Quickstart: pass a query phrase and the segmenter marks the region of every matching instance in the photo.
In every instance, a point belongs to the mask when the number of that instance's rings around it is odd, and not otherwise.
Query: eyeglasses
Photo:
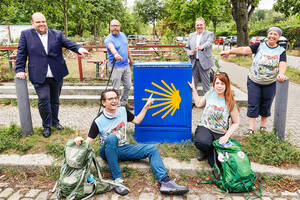
[[[117,102],[118,98],[117,96],[115,97],[113,97],[105,99],[103,100],[111,101],[116,100]]]
[[[215,74],[217,75],[221,74],[227,77],[228,79],[228,74],[225,72],[219,72]]]

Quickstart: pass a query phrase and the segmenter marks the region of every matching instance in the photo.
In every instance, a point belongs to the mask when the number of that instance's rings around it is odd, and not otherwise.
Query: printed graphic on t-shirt
[[[126,140],[125,128],[125,124],[126,123],[122,122],[116,126],[110,131],[111,133],[116,135],[119,140],[119,143],[122,143],[120,144],[124,143],[125,139]]]
[[[271,55],[262,54],[258,60],[254,68],[254,73],[259,76],[262,75],[266,77],[270,77],[275,75],[273,74],[277,74],[278,70],[277,65],[278,67],[279,61],[279,56],[277,55],[269,56]]]
[[[215,105],[209,105],[205,108],[205,112],[203,114],[203,124],[207,126],[205,127],[209,127],[213,129],[217,129],[221,128],[222,129],[225,127],[227,127],[227,119],[224,119],[224,113],[225,109],[223,107],[219,107]]]
[[[279,67],[280,58],[281,54],[286,50],[282,47],[278,46],[275,48],[271,48],[266,45],[266,43],[260,43],[253,61],[252,67],[250,69],[249,78],[256,83],[266,85],[266,84],[270,84],[276,81],[276,77],[279,71],[278,67]]]

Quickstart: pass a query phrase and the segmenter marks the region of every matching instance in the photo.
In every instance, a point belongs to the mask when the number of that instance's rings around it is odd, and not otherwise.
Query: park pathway
[[[289,83],[288,100],[288,105],[286,123],[286,137],[290,142],[299,147],[300,147],[300,128],[299,124],[300,114],[300,85],[292,82]],[[224,60],[218,60],[221,67],[220,71],[224,71],[228,73],[232,82],[242,90],[247,92],[247,80],[248,68],[242,67],[237,65],[233,63],[222,61]],[[273,126],[274,113],[275,101],[272,107],[272,115],[269,120],[267,126],[270,130]],[[241,118],[243,119],[246,114],[242,109],[241,114]],[[248,123],[243,120],[241,120],[241,124]],[[258,128],[260,124],[256,123],[256,127]]]

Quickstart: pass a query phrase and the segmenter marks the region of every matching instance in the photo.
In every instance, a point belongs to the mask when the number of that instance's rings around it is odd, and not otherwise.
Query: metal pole
[[[279,139],[284,140],[285,136],[286,118],[287,107],[288,97],[288,91],[289,81],[288,79],[283,82],[276,81],[276,96],[274,116],[274,127],[276,132]]]
[[[100,63],[98,61],[96,64],[96,78],[99,78],[99,69]]]
[[[9,65],[10,72],[12,72],[12,62],[10,62],[10,54],[9,50],[7,50],[7,54]]]
[[[27,83],[26,79],[20,79],[16,77],[14,78],[16,87],[17,98],[19,113],[20,120],[21,124],[21,128],[23,133],[25,137],[32,135],[33,131],[31,114],[30,107],[28,91]]]

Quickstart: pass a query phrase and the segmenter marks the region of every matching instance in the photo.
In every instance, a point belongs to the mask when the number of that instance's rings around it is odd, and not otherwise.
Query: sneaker
[[[171,180],[167,182],[163,182],[161,183],[160,192],[164,194],[168,194],[181,195],[187,193],[189,191],[188,187],[184,186],[181,186],[175,183],[175,181],[171,181]]]
[[[250,129],[248,129],[246,133],[246,135],[251,135],[255,133],[254,130]]]
[[[123,186],[116,186],[114,189],[114,191],[118,194],[123,196],[128,194],[129,193],[129,189],[128,191],[127,187]],[[115,183],[123,185],[124,184],[124,180],[120,178],[116,178],[118,179],[115,179]]]
[[[264,126],[260,126],[260,131],[262,132],[266,132],[267,130],[268,129]]]
[[[206,159],[207,158],[207,154],[206,154],[200,150],[199,151],[197,157],[198,162],[199,161],[202,161]]]

